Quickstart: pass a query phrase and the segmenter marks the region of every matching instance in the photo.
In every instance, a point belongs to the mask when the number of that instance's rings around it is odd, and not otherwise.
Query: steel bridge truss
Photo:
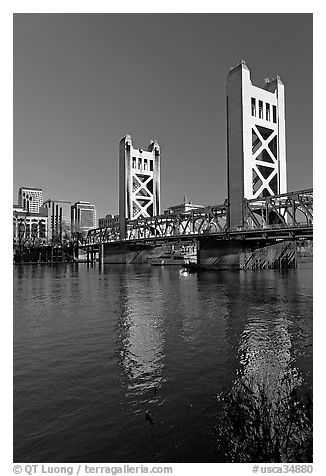
[[[193,211],[186,213],[172,214],[146,218],[142,218],[132,221],[127,224],[127,240],[135,240],[149,238],[171,237],[178,236],[201,235],[199,234],[222,233],[226,228],[226,207],[222,206],[215,206]]]
[[[312,229],[313,221],[313,189],[308,189],[271,196],[243,201],[243,224],[233,229],[227,227],[227,205],[212,206],[197,210],[193,210],[187,213],[161,215],[153,217],[141,217],[126,222],[126,236],[125,241],[181,237],[187,236],[218,235],[222,234],[226,236],[235,232],[262,230],[271,229],[290,229],[303,227]],[[87,241],[88,245],[103,243],[116,242],[120,240],[120,230],[118,225],[112,227],[92,229],[88,232]]]
[[[152,238],[162,238],[221,233],[226,231],[226,206],[213,206],[198,210],[193,210],[187,213],[161,215],[153,217],[141,217],[137,219],[127,221],[126,227],[127,233],[124,241],[145,239]],[[119,225],[111,228],[100,228],[88,231],[87,244],[93,244],[118,241],[120,236]]]
[[[250,229],[281,227],[285,228],[290,227],[300,227],[305,226],[312,227],[313,223],[313,189],[286,193],[257,199],[243,200],[243,228]]]
[[[119,225],[115,225],[117,226],[110,227],[100,228],[89,230],[87,236],[87,244],[90,245],[102,243],[119,241],[120,239],[120,229]]]

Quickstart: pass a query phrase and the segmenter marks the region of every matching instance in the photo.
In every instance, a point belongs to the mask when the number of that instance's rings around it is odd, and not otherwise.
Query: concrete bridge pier
[[[197,263],[205,267],[216,269],[245,269],[249,270],[268,269],[277,269],[288,268],[297,266],[297,247],[296,240],[285,240],[281,241],[271,240],[217,240],[213,238],[206,238],[204,239],[199,239],[198,254]]]
[[[102,242],[99,246],[99,264],[101,268],[104,264],[104,245]]]
[[[90,263],[93,267],[94,261],[94,252],[93,247],[89,246],[87,248],[87,262],[88,266]]]

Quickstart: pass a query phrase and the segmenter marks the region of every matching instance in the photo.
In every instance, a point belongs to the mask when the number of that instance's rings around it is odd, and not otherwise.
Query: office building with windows
[[[48,238],[48,211],[41,207],[38,213],[30,212],[17,205],[13,205],[13,239],[15,245],[23,244],[30,241],[36,241],[45,244]]]
[[[43,190],[40,188],[20,187],[18,193],[18,207],[19,207],[26,211],[34,213],[38,213],[40,208],[43,203]]]
[[[48,227],[48,238],[54,243],[63,243],[70,240],[71,236],[71,202],[69,201],[47,199],[44,203],[42,207],[48,211],[49,226]]]
[[[95,206],[89,202],[85,201],[79,201],[71,206],[71,225],[73,234],[82,234],[84,237],[90,229],[96,228],[96,210]]]
[[[119,215],[117,215],[107,214],[105,217],[101,218],[99,218],[98,223],[98,227],[101,228],[111,228],[117,226],[119,226]]]

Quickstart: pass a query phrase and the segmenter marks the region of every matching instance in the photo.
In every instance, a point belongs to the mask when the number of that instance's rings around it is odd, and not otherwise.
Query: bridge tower
[[[120,140],[119,163],[119,204],[120,226],[120,240],[126,237],[126,219],[132,220],[141,217],[148,217],[155,216],[160,214],[160,146],[156,140],[151,140],[147,150],[139,149],[135,149],[132,144],[131,136],[127,135]]]
[[[250,70],[242,59],[238,64],[231,68],[227,77],[227,163],[229,212],[228,217],[228,227],[243,226],[243,199],[259,198],[287,192],[286,161],[285,116],[284,86],[279,76],[272,79],[265,79],[265,88],[260,88],[252,84],[250,77]]]

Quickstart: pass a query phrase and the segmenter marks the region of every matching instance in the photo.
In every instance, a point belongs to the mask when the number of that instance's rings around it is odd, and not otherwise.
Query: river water
[[[111,265],[88,267],[84,264],[60,264],[55,266],[41,265],[15,266],[14,271],[14,462],[180,462],[237,461],[237,456],[230,456],[230,436],[233,430],[221,423],[221,398],[242,382],[250,395],[265,386],[267,397],[274,401],[278,395],[295,390],[304,403],[312,395],[312,265],[290,270],[185,273],[177,267],[157,267],[146,265]],[[291,383],[285,388],[282,382],[287,379]],[[230,400],[234,411],[234,399]]]

